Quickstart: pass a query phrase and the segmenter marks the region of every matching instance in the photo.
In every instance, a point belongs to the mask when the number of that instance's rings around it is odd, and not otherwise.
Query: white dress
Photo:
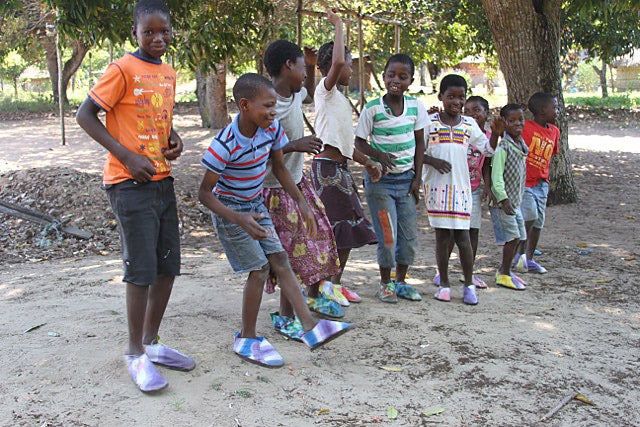
[[[423,169],[423,177],[426,205],[431,228],[456,229],[469,229],[472,209],[472,193],[466,153],[470,144],[487,156],[492,156],[493,151],[485,134],[472,117],[462,116],[458,125],[450,126],[443,123],[440,119],[439,113],[435,113],[430,116],[431,122],[427,138],[426,154],[433,157],[448,161],[451,165],[451,171],[443,175],[430,165],[426,165]]]

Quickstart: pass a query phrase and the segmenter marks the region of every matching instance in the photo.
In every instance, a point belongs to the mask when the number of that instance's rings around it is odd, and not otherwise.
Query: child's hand
[[[327,19],[331,24],[331,25],[335,27],[339,24],[342,23],[341,17],[337,14],[335,9],[327,9],[326,13],[327,15]]]
[[[293,146],[293,151],[306,153],[313,154],[318,154],[322,149],[322,140],[313,135],[309,135],[297,140],[292,142]]]
[[[168,143],[169,145],[169,149],[163,151],[163,154],[166,159],[171,161],[177,159],[181,155],[184,146],[181,138],[178,134],[171,132]]]
[[[432,106],[427,110],[428,114],[432,114],[440,112],[440,110],[438,106]]]
[[[369,159],[365,165],[365,168],[370,177],[372,182],[377,182],[381,179],[382,175],[382,168],[380,164],[370,159]]]
[[[515,210],[509,199],[504,199],[504,200],[498,203],[498,206],[508,215],[515,215]]]
[[[382,173],[385,174],[396,167],[394,161],[397,157],[389,153],[378,151],[378,154],[375,156],[376,158],[382,166]]]
[[[318,57],[317,50],[314,48],[308,47],[306,46],[303,48],[304,52],[304,58],[305,66],[316,66]]]
[[[155,167],[147,157],[132,152],[131,151],[122,162],[132,175],[135,181],[142,182],[149,182],[156,173]]]
[[[301,203],[297,204],[303,217],[304,223],[307,231],[310,238],[315,238],[317,231],[317,225],[316,220],[306,200]]]
[[[448,173],[452,170],[451,164],[447,161],[442,159],[431,157],[428,160],[428,164],[435,168],[439,173],[444,174]]]
[[[420,195],[420,188],[422,185],[422,181],[421,177],[416,176],[412,181],[409,192],[414,198],[417,205],[418,204]]]
[[[482,201],[488,201],[488,205],[491,206],[495,206],[499,205],[489,185],[485,185],[482,197]]]
[[[499,136],[502,136],[505,131],[506,127],[506,123],[505,123],[503,118],[501,117],[497,117],[492,121],[491,126],[491,132]]]
[[[263,214],[253,213],[239,213],[236,218],[234,222],[238,225],[250,235],[253,239],[258,240],[262,240],[269,237],[267,230],[259,224],[256,220],[264,217]]]

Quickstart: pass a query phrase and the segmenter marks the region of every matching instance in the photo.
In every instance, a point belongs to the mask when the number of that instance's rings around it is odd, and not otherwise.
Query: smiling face
[[[141,53],[148,58],[156,59],[160,59],[167,50],[172,39],[172,29],[169,17],[164,13],[158,12],[147,14],[141,14],[136,25],[132,27],[132,35],[137,42]]]
[[[397,96],[401,95],[406,91],[413,80],[410,67],[408,65],[398,62],[390,62],[387,67],[384,73],[384,83],[388,94]]]
[[[449,86],[444,92],[439,94],[438,98],[443,104],[443,109],[448,116],[452,117],[456,117],[462,114],[465,103],[466,95],[466,89],[463,87],[453,86]]]
[[[286,78],[290,88],[292,92],[296,93],[300,91],[303,86],[306,76],[304,57],[300,55],[295,61],[287,60],[285,65],[287,70]]]
[[[277,97],[275,88],[263,86],[251,99],[243,98],[239,101],[239,107],[241,112],[249,122],[261,128],[267,128],[273,124],[276,114],[276,109],[275,109]]]
[[[468,101],[464,106],[464,115],[472,117],[475,119],[481,129],[484,129],[488,114],[488,112],[485,108],[480,102],[476,101]]]
[[[524,114],[523,110],[519,109],[520,110],[512,110],[507,113],[504,118],[505,124],[505,131],[514,139],[515,139],[521,136],[524,126]]]

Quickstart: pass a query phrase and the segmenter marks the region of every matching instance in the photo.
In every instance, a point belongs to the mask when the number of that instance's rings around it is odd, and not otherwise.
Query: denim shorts
[[[532,187],[525,187],[521,207],[522,215],[525,222],[534,221],[533,226],[534,228],[542,229],[545,221],[545,213],[549,188],[549,184],[541,178],[536,185]]]
[[[508,215],[501,209],[497,207],[490,207],[490,212],[493,225],[496,243],[501,244],[512,241],[516,239],[521,240],[526,240],[526,231],[524,221],[519,207],[515,209],[516,215]]]
[[[479,229],[481,228],[482,218],[482,203],[483,187],[481,186],[472,191],[472,208],[470,220],[470,228]]]
[[[180,274],[180,241],[176,201],[172,176],[162,180],[143,183],[130,180],[104,186],[114,213],[118,222],[121,242],[124,273],[123,281],[139,285],[153,285],[159,276],[176,276]]]
[[[396,264],[411,265],[414,261],[417,244],[417,216],[416,201],[409,193],[410,186],[415,174],[412,170],[399,174],[386,174],[376,183],[371,182],[369,175],[365,174],[365,194],[371,214],[375,232],[378,240],[377,253],[377,260],[380,267],[385,268],[395,268]]]
[[[264,203],[264,199],[259,197],[247,202],[242,202],[227,198],[218,197],[221,202],[228,208],[234,211],[242,213],[253,213],[262,214],[264,218],[256,219],[257,223],[268,231],[269,237],[261,240],[255,240],[240,226],[217,215],[212,213],[213,224],[234,273],[244,273],[258,270],[268,263],[267,255],[284,251],[268,211]]]

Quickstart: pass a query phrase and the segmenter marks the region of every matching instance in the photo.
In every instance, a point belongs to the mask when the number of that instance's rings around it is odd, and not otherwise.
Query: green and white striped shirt
[[[401,173],[413,169],[416,143],[414,132],[429,127],[430,121],[425,108],[420,101],[413,97],[404,95],[404,112],[399,116],[394,116],[390,109],[386,107],[381,97],[367,103],[360,115],[355,133],[356,136],[365,140],[370,139],[371,146],[383,152],[392,154],[397,157],[394,161],[395,167],[390,173]]]

